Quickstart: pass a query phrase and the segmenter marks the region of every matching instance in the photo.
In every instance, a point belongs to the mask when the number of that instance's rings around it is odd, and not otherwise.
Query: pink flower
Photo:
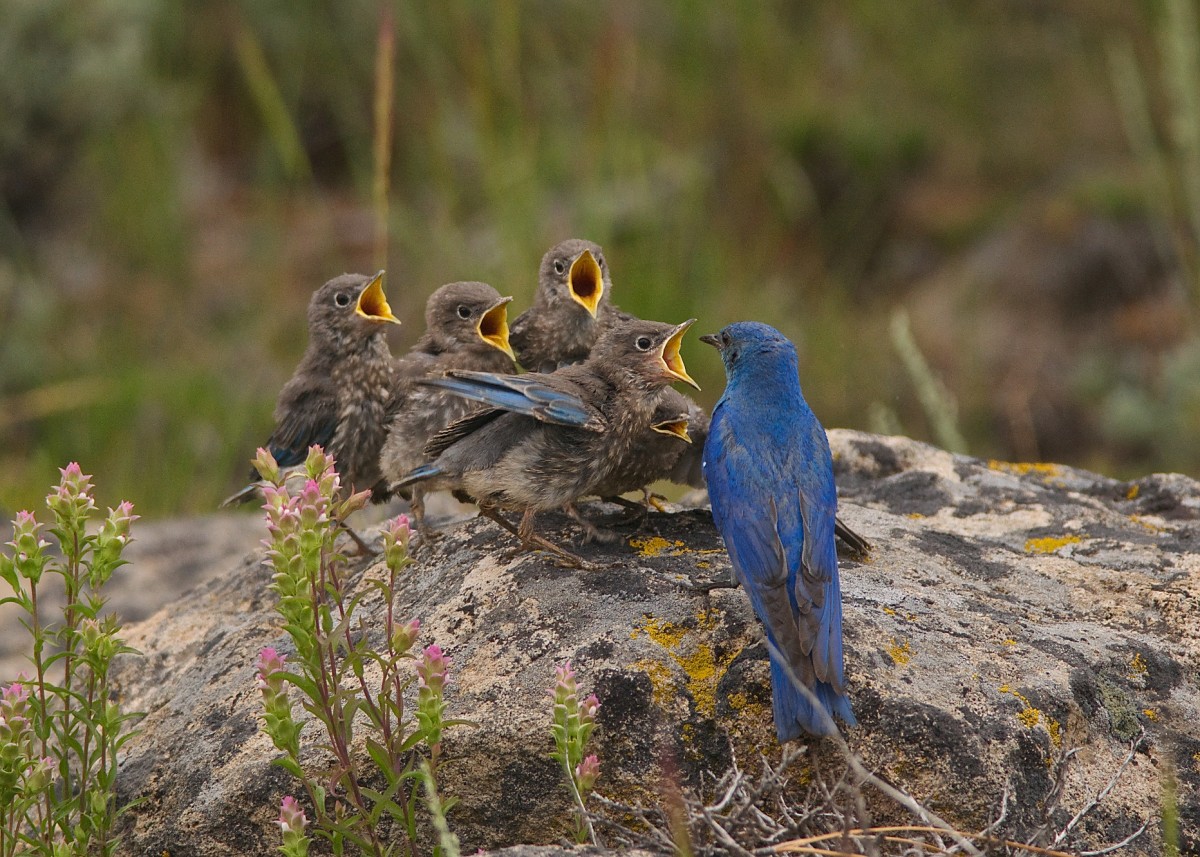
[[[593,754],[585,757],[575,768],[575,775],[580,791],[586,793],[593,789],[600,773],[600,768],[598,757]]]
[[[282,799],[280,816],[277,822],[280,827],[282,833],[303,834],[308,821],[296,798],[292,796],[286,796]]]
[[[425,648],[422,654],[422,661],[416,668],[420,681],[420,686],[427,688],[439,696],[447,680],[451,661],[435,643]]]

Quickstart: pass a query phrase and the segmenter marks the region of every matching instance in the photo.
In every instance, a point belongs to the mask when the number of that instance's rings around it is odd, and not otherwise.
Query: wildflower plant
[[[14,603],[24,612],[22,623],[32,637],[32,676],[23,675],[0,689],[0,857],[22,854],[115,854],[120,840],[112,833],[116,820],[127,808],[114,804],[118,752],[131,735],[131,722],[137,715],[123,714],[111,700],[110,667],[117,656],[134,652],[121,641],[116,617],[101,614],[105,601],[98,593],[123,563],[122,553],[130,541],[130,528],[137,517],[127,501],[108,511],[96,532],[89,534],[89,523],[98,516],[91,479],[75,462],[60,470],[60,483],[45,499],[53,521],[49,529],[60,550],[53,552],[34,513],[22,510],[13,522],[13,537],[0,552],[0,576],[12,591],[0,604]],[[66,595],[61,624],[48,624],[38,598],[44,598],[48,573],[62,579]]]
[[[396,847],[384,841],[379,822],[386,817],[404,834],[403,853],[416,854],[417,803],[425,793],[425,806],[443,818],[454,802],[438,796],[436,780],[443,729],[460,721],[445,721],[443,691],[449,678],[450,659],[435,645],[415,654],[421,623],[397,620],[392,609],[398,576],[412,561],[408,554],[410,523],[404,514],[388,522],[383,533],[383,552],[387,573],[381,579],[368,577],[354,596],[348,591],[346,558],[335,547],[342,519],[366,504],[369,491],[343,498],[333,458],[314,445],[301,471],[285,475],[267,451],[260,449],[255,464],[263,480],[269,537],[265,542],[280,614],[296,653],[288,659],[271,647],[261,650],[257,663],[257,684],[263,699],[262,727],[282,754],[275,762],[301,781],[313,810],[311,834],[329,842],[335,855],[344,853],[348,845],[368,855],[392,854]],[[306,724],[315,721],[324,730],[320,747],[333,753],[334,766],[322,776],[308,773],[301,757],[300,736]],[[279,821],[286,855],[307,854],[306,818],[294,798],[284,801]],[[359,607],[372,593],[382,599],[385,611],[382,646],[375,648]],[[350,751],[356,728],[366,726],[367,764]],[[406,713],[404,693],[417,681],[417,712]],[[297,700],[309,719],[298,720],[293,706]],[[368,666],[378,668],[378,680],[368,679]],[[421,757],[421,744],[428,748],[428,759]]]
[[[595,841],[595,836],[586,807],[587,796],[593,791],[600,772],[599,758],[594,754],[585,755],[590,737],[594,729],[600,704],[594,693],[580,701],[576,675],[569,660],[557,668],[555,684],[548,692],[553,700],[553,721],[551,728],[556,748],[551,754],[563,767],[576,809],[575,837],[578,842]]]

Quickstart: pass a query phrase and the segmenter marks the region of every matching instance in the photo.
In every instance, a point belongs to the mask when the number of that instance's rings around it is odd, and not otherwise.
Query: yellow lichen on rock
[[[899,642],[893,637],[891,645],[886,649],[889,655],[897,666],[904,666],[911,662],[912,656],[912,651],[908,641]]]
[[[1036,554],[1051,554],[1068,545],[1080,543],[1082,539],[1078,536],[1031,538],[1025,542],[1024,549],[1027,553]]]
[[[694,642],[686,644],[689,630],[681,625],[646,615],[642,628],[633,630],[633,638],[643,633],[651,640],[663,648],[684,673],[686,688],[694,703],[698,713],[710,717],[715,713],[717,684],[741,648],[720,656],[708,638],[719,625],[719,614],[715,610],[702,609],[697,615],[696,634],[692,635]],[[669,675],[666,667],[659,662],[660,667]],[[656,676],[650,675],[653,684]]]
[[[992,459],[987,462],[990,469],[1019,475],[1036,474],[1047,477],[1055,477],[1061,475],[1062,469],[1059,464],[1040,462],[1009,462]]]
[[[653,557],[664,555],[678,555],[685,546],[684,542],[678,540],[670,541],[658,536],[653,536],[644,538],[633,538],[629,540],[630,546],[636,549],[642,556]]]
[[[1061,725],[1057,720],[1047,715],[1031,704],[1027,697],[1006,684],[999,687],[999,692],[1010,694],[1025,706],[1016,715],[1017,719],[1028,728],[1032,729],[1041,724],[1049,736],[1054,747],[1059,748],[1062,742]]]
[[[1137,679],[1145,676],[1148,672],[1149,668],[1147,663],[1141,653],[1135,653],[1131,659],[1130,664],[1130,670],[1128,677],[1132,679]]]

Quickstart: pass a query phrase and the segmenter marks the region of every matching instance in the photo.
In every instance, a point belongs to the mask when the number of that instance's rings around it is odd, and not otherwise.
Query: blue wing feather
[[[534,417],[544,422],[603,431],[603,423],[596,409],[588,404],[577,394],[549,382],[535,372],[520,376],[468,371],[457,371],[440,378],[424,379],[420,383],[445,389],[457,395],[483,403],[491,407]]]

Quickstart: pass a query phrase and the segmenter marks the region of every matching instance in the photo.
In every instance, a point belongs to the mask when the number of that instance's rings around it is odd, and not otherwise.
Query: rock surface
[[[846,736],[867,765],[963,830],[979,830],[995,819],[1007,791],[1003,836],[1025,840],[1043,825],[1058,831],[1112,779],[1143,729],[1146,737],[1108,794],[1059,845],[1084,850],[1118,842],[1151,822],[1125,853],[1161,854],[1161,775],[1168,766],[1176,772],[1184,851],[1200,849],[1200,483],[1173,474],[1124,483],[1057,465],[1014,465],[955,456],[907,439],[832,431],[844,520],[875,544],[866,562],[842,557],[847,675],[859,725]],[[422,643],[438,642],[454,659],[448,714],[474,722],[448,731],[443,783],[461,801],[449,817],[467,852],[521,843],[556,843],[568,832],[568,797],[550,751],[548,689],[555,665],[569,658],[602,705],[595,744],[603,765],[599,793],[626,802],[656,803],[665,764],[691,785],[705,772],[778,754],[771,723],[766,655],[758,625],[741,590],[693,593],[678,584],[728,576],[729,565],[707,510],[656,514],[622,544],[581,549],[603,572],[563,571],[540,555],[509,555],[510,539],[489,522],[474,519],[423,551],[399,589],[397,615],[422,619]],[[126,633],[146,659],[126,661],[119,675],[124,707],[147,712],[138,737],[129,743],[119,780],[124,799],[142,798],[127,835],[127,853],[141,855],[268,854],[275,844],[274,820],[281,795],[295,791],[259,726],[253,662],[262,645],[288,650],[254,537],[243,558]],[[876,822],[910,819],[881,800],[871,808]],[[568,522],[547,515],[544,528],[551,537],[574,537]]]

